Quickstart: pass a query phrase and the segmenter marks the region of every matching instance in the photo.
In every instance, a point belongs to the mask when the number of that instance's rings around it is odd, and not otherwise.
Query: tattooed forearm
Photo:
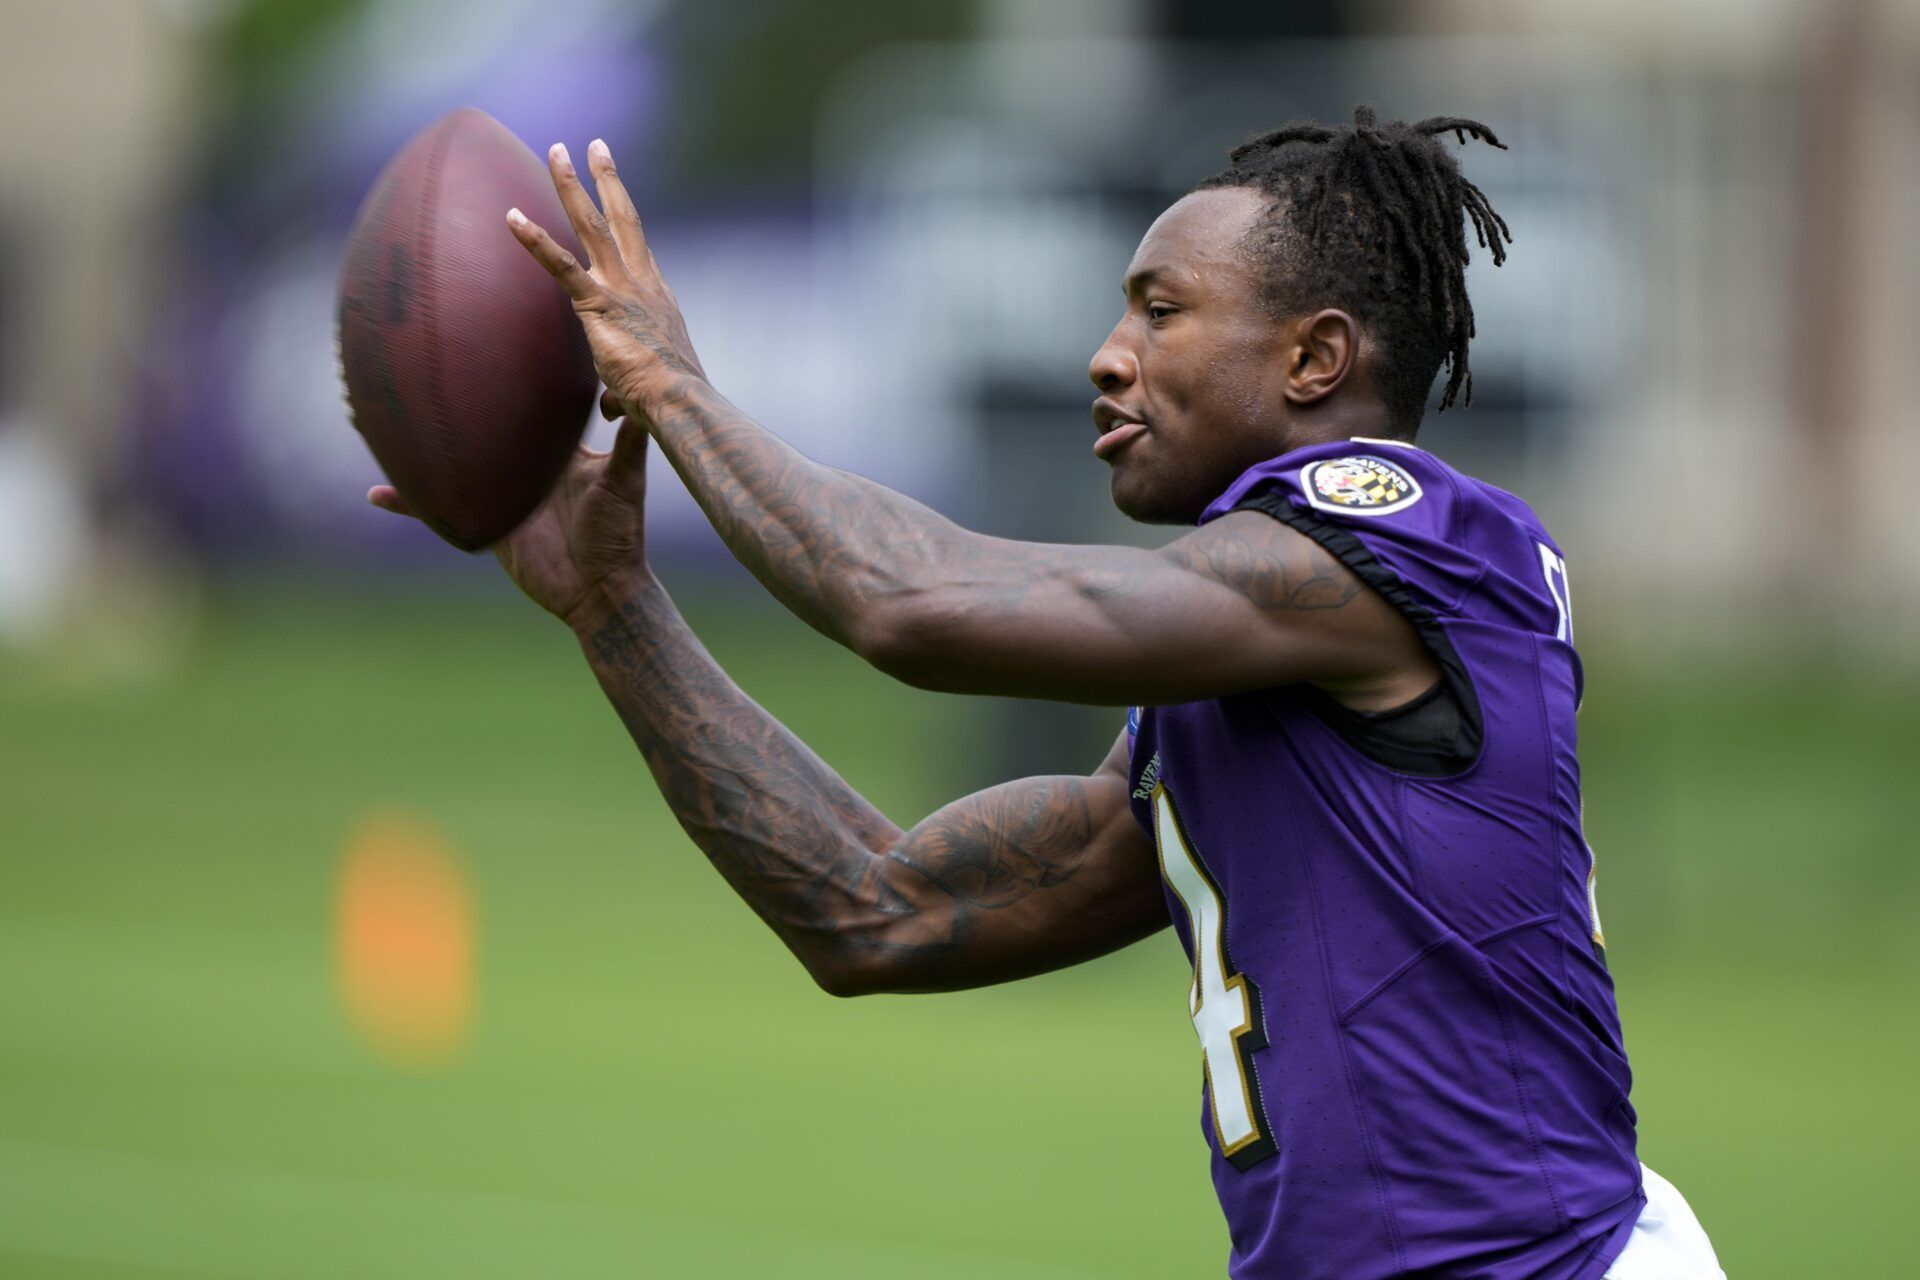
[[[869,878],[872,850],[897,839],[899,831],[773,718],[746,697],[709,656],[656,585],[628,600],[584,637],[591,664],[682,826],[746,900],[796,949],[807,950],[840,922],[820,912],[819,897],[835,888],[848,895]]]
[[[904,834],[726,676],[656,586],[649,584],[583,630],[582,641],[594,670],[683,828],[743,898],[828,985],[857,952],[882,952],[917,985],[960,985],[975,958],[967,952],[977,914],[1007,907],[1071,879],[1088,847],[1091,830],[1085,778],[1042,778],[1008,784],[949,806]]]
[[[968,533],[923,505],[865,479],[815,463],[741,413],[702,381],[686,380],[676,394],[646,409],[651,432],[727,546],[783,604],[813,627],[841,643],[857,646],[859,622],[875,605],[922,588],[933,579],[995,577],[1002,568],[983,554],[992,541]]]

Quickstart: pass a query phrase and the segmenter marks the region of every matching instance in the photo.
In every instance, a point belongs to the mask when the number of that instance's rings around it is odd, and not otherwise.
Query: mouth
[[[1094,402],[1092,413],[1099,434],[1093,445],[1093,452],[1098,459],[1107,460],[1148,432],[1150,428],[1141,416],[1108,398],[1102,397]]]

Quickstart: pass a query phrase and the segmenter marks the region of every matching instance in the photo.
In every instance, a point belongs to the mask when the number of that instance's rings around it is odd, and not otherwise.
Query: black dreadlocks
[[[1472,402],[1468,350],[1475,324],[1463,277],[1468,255],[1463,223],[1471,222],[1478,242],[1499,266],[1512,235],[1481,189],[1465,178],[1438,136],[1452,132],[1463,145],[1469,135],[1497,148],[1506,149],[1483,123],[1458,117],[1379,123],[1371,106],[1360,105],[1349,128],[1295,121],[1232,149],[1230,165],[1193,188],[1249,187],[1275,197],[1270,211],[1249,237],[1268,262],[1267,304],[1279,314],[1294,315],[1332,305],[1349,311],[1378,345],[1382,391],[1394,429],[1411,437],[1423,415],[1428,392],[1443,362],[1451,371],[1438,408]]]

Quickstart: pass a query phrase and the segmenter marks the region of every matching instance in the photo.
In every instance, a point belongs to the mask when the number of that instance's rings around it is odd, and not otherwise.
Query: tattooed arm
[[[1124,742],[1089,776],[1040,777],[1011,782],[952,803],[907,832],[892,824],[732,682],[694,637],[648,569],[643,538],[648,434],[636,423],[626,423],[609,454],[580,449],[540,508],[493,549],[510,576],[531,599],[568,623],[681,825],[750,907],[771,926],[826,990],[839,994],[985,985],[1080,962],[1134,941],[1167,923],[1152,844],[1129,812]],[[411,515],[395,489],[382,484],[368,494],[375,506]]]
[[[1299,681],[1316,682],[1360,705],[1393,705],[1431,685],[1439,673],[1408,622],[1314,541],[1258,512],[1228,514],[1160,549],[1015,542],[975,533],[874,482],[812,462],[732,407],[703,381],[687,377],[650,409],[649,428],[729,548],[790,610],[892,675],[925,688],[1110,704],[1181,702]]]
[[[1258,513],[1230,514],[1160,550],[1019,543],[973,533],[881,485],[813,462],[738,411],[706,383],[680,315],[603,143],[589,149],[605,215],[583,189],[563,147],[549,154],[556,189],[590,261],[584,265],[516,211],[508,216],[515,234],[572,297],[607,386],[649,429],[729,548],[789,610],[900,679],[929,688],[1104,703],[1177,702],[1302,681],[1314,682],[1362,709],[1402,702],[1437,680],[1439,670],[1405,619],[1311,540]]]
[[[569,618],[596,675],[681,824],[744,901],[772,927],[823,988],[837,995],[978,987],[1077,963],[1136,941],[1167,923],[1152,844],[1129,812],[1123,740],[1092,776],[1029,777],[955,801],[905,833],[895,827],[774,718],[747,697],[710,657],[655,581],[644,577],[634,586],[596,596]]]

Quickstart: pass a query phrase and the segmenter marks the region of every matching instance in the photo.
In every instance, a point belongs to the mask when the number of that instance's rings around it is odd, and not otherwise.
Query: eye
[[[1162,302],[1153,302],[1146,305],[1146,312],[1150,321],[1156,323],[1172,315],[1176,309],[1172,305]]]

